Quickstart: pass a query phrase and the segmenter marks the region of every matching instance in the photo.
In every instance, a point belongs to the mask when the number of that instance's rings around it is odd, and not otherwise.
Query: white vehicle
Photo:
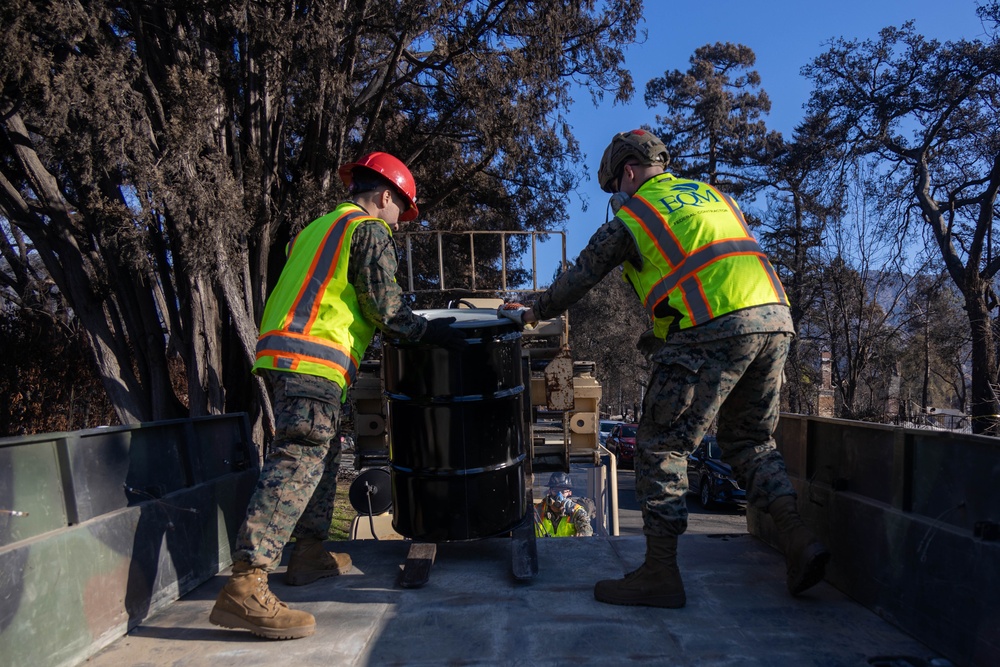
[[[607,438],[614,426],[622,422],[611,420],[600,420],[599,429],[599,441],[601,445],[605,445]]]

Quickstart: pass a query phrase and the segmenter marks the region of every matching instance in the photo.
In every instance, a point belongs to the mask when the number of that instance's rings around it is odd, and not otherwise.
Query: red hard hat
[[[352,173],[355,168],[363,168],[373,171],[390,182],[407,201],[409,206],[399,217],[399,221],[404,222],[410,221],[416,218],[419,212],[416,203],[416,190],[414,178],[408,168],[397,158],[385,152],[373,152],[359,159],[355,162],[345,164],[339,168],[339,175],[343,183],[350,188],[353,179]]]

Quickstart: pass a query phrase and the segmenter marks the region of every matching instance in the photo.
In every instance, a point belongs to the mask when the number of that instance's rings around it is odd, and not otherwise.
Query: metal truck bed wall
[[[245,413],[151,423],[143,425],[0,439],[0,511],[0,554],[0,665],[75,665],[229,565],[232,541],[257,478],[257,459]]]
[[[1000,439],[958,433],[900,428],[852,421],[783,414],[775,437],[799,496],[799,506],[805,520],[822,536],[833,555],[826,577],[831,584],[903,630],[959,664],[1000,665]],[[748,509],[749,532],[776,546],[773,523],[769,515]]]
[[[0,654],[1,664],[76,665],[144,618],[197,586],[229,564],[229,547],[258,474],[244,415],[0,440],[0,509],[29,512],[29,516],[0,515]],[[848,421],[783,414],[777,435],[806,520],[820,533],[834,554],[826,577],[831,584],[958,665],[1000,665],[1000,439],[892,427]],[[774,529],[769,517],[751,508],[747,515],[750,532],[774,545]],[[125,493],[123,483],[142,493]]]

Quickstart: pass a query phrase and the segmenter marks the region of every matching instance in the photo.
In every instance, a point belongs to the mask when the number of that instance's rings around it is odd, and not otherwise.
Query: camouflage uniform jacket
[[[395,244],[385,225],[375,221],[361,223],[353,234],[349,257],[348,278],[355,287],[362,313],[382,331],[396,334],[411,339],[420,337],[427,328],[427,320],[413,313],[404,299],[402,290],[396,281],[397,257]]]

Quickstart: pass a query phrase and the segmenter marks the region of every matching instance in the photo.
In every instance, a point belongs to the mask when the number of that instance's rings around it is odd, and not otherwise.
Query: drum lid
[[[454,309],[438,309],[416,310],[415,314],[422,316],[430,320],[451,317],[456,319],[450,326],[458,328],[477,328],[485,326],[501,326],[511,321],[506,318],[498,317],[495,309],[479,309],[458,308]]]

